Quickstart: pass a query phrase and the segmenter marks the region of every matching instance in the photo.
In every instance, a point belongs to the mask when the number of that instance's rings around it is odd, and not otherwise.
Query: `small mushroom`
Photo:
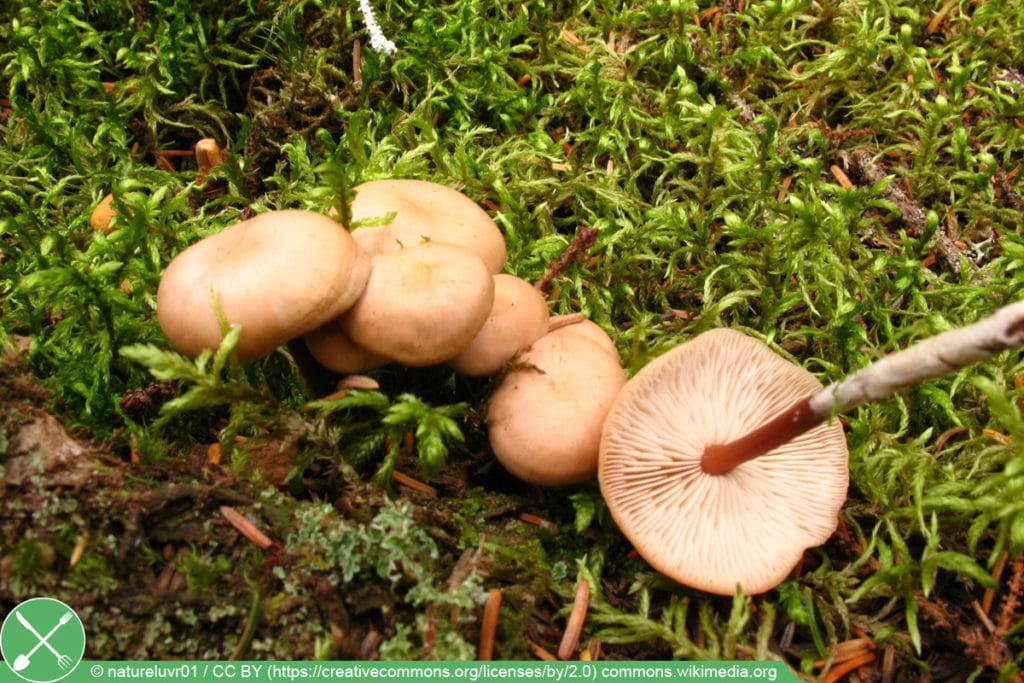
[[[582,336],[591,340],[603,348],[616,359],[618,359],[618,351],[614,342],[605,330],[598,324],[586,318],[580,312],[552,317],[549,324],[549,331],[560,329],[565,329],[567,333]]]
[[[351,218],[353,222],[371,219],[380,219],[393,213],[391,220],[383,225],[355,227],[351,235],[370,256],[414,246],[427,241],[443,243],[462,247],[478,255],[493,275],[503,271],[506,255],[506,246],[500,229],[483,209],[461,192],[443,185],[428,181],[409,179],[385,179],[363,183],[353,188],[355,195],[351,203]]]
[[[426,366],[444,362],[454,357],[469,345],[488,317],[494,300],[494,279],[484,262],[474,254],[462,248],[440,243],[430,242],[399,250],[381,253],[372,259],[372,272],[361,297],[339,320],[341,328],[356,344],[370,352],[411,367]]]
[[[309,352],[318,363],[329,370],[341,374],[362,373],[382,366],[389,362],[387,358],[364,349],[350,339],[342,329],[339,320],[335,319],[304,336],[304,341]]]
[[[489,316],[470,344],[448,362],[454,370],[468,376],[484,376],[497,373],[509,359],[544,335],[548,331],[549,312],[543,295],[529,283],[518,277],[508,274],[496,274],[494,278],[494,300]]]
[[[240,325],[243,329],[236,349],[239,359],[245,361],[264,356],[280,345],[319,327],[345,312],[361,294],[369,277],[370,261],[343,227],[326,216],[302,210],[269,211],[224,229],[193,244],[174,257],[164,271],[157,292],[158,323],[172,345],[185,354],[195,356],[205,349],[217,347],[223,338],[218,307],[228,325]]]
[[[496,457],[511,474],[527,482],[551,486],[576,483],[592,477],[596,471],[601,429],[608,410],[626,378],[617,358],[596,342],[564,327],[545,334],[519,356],[489,400],[487,412],[489,441]]]
[[[793,401],[822,387],[811,373],[786,361],[761,342],[735,330],[716,329],[704,333],[653,360],[629,380],[610,409],[601,438],[598,480],[612,517],[639,553],[655,568],[678,582],[713,593],[731,595],[739,585],[747,594],[761,593],[777,585],[789,574],[807,548],[822,544],[835,530],[848,485],[848,452],[842,428],[837,422],[823,424],[761,457],[723,474],[707,474],[700,464],[706,447],[744,434]]]

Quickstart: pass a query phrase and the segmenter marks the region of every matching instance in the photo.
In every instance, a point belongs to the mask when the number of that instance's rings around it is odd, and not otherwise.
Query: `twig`
[[[556,262],[552,264],[535,284],[535,288],[544,292],[554,277],[555,277],[578,255],[585,252],[594,244],[598,233],[597,229],[584,226],[580,226],[570,244]]]
[[[907,195],[899,186],[890,182],[881,192],[884,198],[896,204],[899,209],[902,221],[908,228],[911,234],[916,236],[924,233],[927,223],[925,211],[912,200]],[[885,179],[886,175],[885,169],[876,164],[872,158],[870,153],[860,148],[851,153],[848,160],[850,173],[864,185],[874,185]]]
[[[1010,629],[1010,625],[1021,603],[1021,594],[1024,589],[1024,555],[1020,555],[1013,562],[1013,574],[1007,585],[1007,591],[1000,610],[999,619],[996,625],[1000,634],[1004,634]]]
[[[977,600],[972,600],[970,604],[972,608],[985,628],[990,634],[994,634],[996,631],[996,627],[987,614],[983,611],[982,606]]]

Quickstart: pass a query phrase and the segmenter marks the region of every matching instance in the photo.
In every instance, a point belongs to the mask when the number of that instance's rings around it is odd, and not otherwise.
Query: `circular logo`
[[[27,600],[17,605],[6,618],[0,628],[0,652],[6,665],[21,678],[32,683],[49,683],[62,679],[74,670],[82,660],[85,647],[85,630],[79,617],[68,605],[56,599],[42,597]]]

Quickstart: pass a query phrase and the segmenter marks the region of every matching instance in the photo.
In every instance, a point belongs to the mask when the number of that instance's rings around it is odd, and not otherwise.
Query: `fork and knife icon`
[[[67,669],[73,662],[72,658],[59,652],[48,642],[55,632],[70,621],[74,614],[69,611],[63,614],[58,621],[45,635],[41,635],[38,631],[20,611],[14,614],[22,626],[35,636],[38,642],[26,653],[18,655],[13,664],[14,671],[22,671],[31,664],[31,658],[40,648],[45,646],[56,659],[61,669]]]

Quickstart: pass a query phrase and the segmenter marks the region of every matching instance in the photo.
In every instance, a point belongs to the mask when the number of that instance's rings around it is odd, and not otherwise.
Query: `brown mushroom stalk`
[[[954,371],[986,359],[999,352],[1024,345],[1024,300],[1003,307],[978,322],[933,336],[906,349],[883,358],[805,398],[798,400],[775,417],[745,435],[726,443],[708,445],[704,451],[700,466],[705,473],[715,475],[725,474],[744,462],[763,455],[839,414],[869,402],[884,398],[899,390]]]

